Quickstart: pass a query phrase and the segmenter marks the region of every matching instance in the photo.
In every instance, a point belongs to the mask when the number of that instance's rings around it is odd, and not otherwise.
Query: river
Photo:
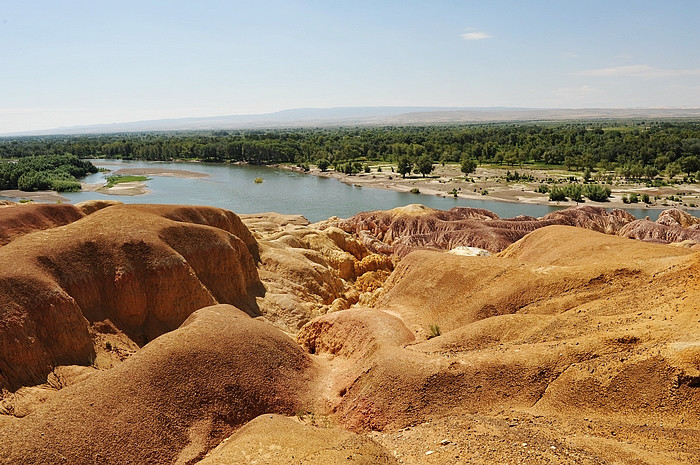
[[[93,160],[94,164],[115,171],[122,168],[156,168],[166,170],[183,170],[199,172],[209,176],[198,178],[184,178],[160,176],[154,176],[146,183],[151,193],[135,196],[111,195],[85,191],[61,194],[73,203],[96,199],[110,199],[130,203],[152,203],[206,205],[225,208],[237,213],[255,213],[272,211],[287,214],[300,214],[313,222],[335,216],[346,218],[362,211],[383,210],[415,203],[438,209],[449,209],[456,206],[468,206],[488,209],[503,218],[525,215],[541,217],[562,207],[542,205],[522,204],[489,200],[475,200],[398,192],[382,189],[351,186],[336,180],[273,167],[223,164],[155,162],[116,160]],[[656,220],[660,209],[626,209],[638,218],[649,217]],[[104,182],[105,173],[97,173],[80,180],[87,183],[97,183]],[[263,178],[264,183],[253,183],[256,177]]]

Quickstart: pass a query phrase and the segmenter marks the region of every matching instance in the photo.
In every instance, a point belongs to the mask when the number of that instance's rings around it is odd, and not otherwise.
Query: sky
[[[555,0],[461,0],[371,0],[150,1],[146,0],[0,0],[0,134],[4,133],[91,124],[188,117],[266,113],[295,108],[321,108],[351,106],[413,106],[561,108],[700,108],[700,0]]]

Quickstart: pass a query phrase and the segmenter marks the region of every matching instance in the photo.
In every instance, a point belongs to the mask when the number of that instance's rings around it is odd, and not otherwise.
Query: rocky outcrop
[[[665,243],[680,243],[685,242],[688,247],[700,248],[700,219],[678,209],[670,209],[662,212],[655,223],[648,220],[636,220],[628,223],[618,230],[619,235],[624,237],[646,241]]]
[[[456,207],[446,211],[435,210],[419,205],[412,205],[391,210],[360,213],[346,220],[331,221],[325,224],[337,226],[359,237],[369,250],[377,253],[402,257],[415,250],[423,249],[438,250],[449,250],[461,247],[474,247],[497,253],[538,228],[555,225],[569,225],[609,234],[663,242],[675,242],[696,237],[694,228],[700,228],[694,218],[685,212],[673,211],[661,215],[655,227],[646,226],[640,229],[634,225],[636,218],[625,211],[615,209],[609,212],[601,207],[582,206],[556,211],[539,218],[523,216],[503,220],[487,210],[463,207]],[[668,233],[664,226],[673,222],[676,233]]]
[[[696,228],[686,228],[677,224],[661,224],[645,220],[636,220],[622,227],[619,232],[619,236],[646,241],[664,243],[669,243],[682,242],[687,240],[691,240],[700,244],[700,229]]]
[[[357,234],[361,231],[367,231],[378,239],[388,244],[392,244],[397,238],[405,237],[408,231],[412,234],[423,234],[430,233],[439,228],[438,223],[448,221],[455,221],[471,219],[481,221],[498,219],[497,215],[487,210],[483,209],[464,207],[456,207],[447,211],[431,209],[422,205],[415,204],[404,207],[399,207],[386,211],[362,212],[345,221],[340,221],[340,227],[345,230],[349,230]]]
[[[366,247],[376,253],[404,256],[413,250],[422,248],[435,249],[451,249],[459,246],[468,245],[490,250],[500,250],[542,224],[535,219],[527,217],[521,217],[510,220],[500,220],[498,216],[488,210],[464,207],[456,207],[447,211],[435,210],[419,205],[411,205],[391,210],[360,213],[346,220],[337,220],[337,226],[358,236]]]
[[[123,332],[140,345],[178,327],[194,310],[216,303],[231,303],[255,316],[260,314],[255,299],[265,293],[255,265],[257,246],[253,237],[232,213],[206,207],[117,205],[102,209],[68,225],[22,235],[0,249],[0,386],[14,390],[21,386],[43,382],[55,365],[90,364],[95,357],[91,333],[99,330],[101,322],[106,322]]]
[[[634,216],[624,210],[614,209],[608,212],[605,208],[584,205],[556,211],[545,215],[541,220],[550,221],[555,224],[573,226],[591,230],[608,234],[617,234],[621,227],[636,219]]]
[[[60,390],[29,415],[3,422],[0,440],[0,453],[3,463],[21,464],[55,463],[89,464],[98,463],[148,463],[152,464],[195,463],[243,424],[264,413],[291,414],[315,403],[309,389],[316,375],[316,367],[294,341],[270,325],[255,319],[230,305],[217,305],[196,311],[179,328],[152,341],[120,365],[105,371],[97,371],[86,380]]]
[[[311,319],[331,311],[343,310],[358,302],[371,303],[376,297],[382,285],[393,269],[393,262],[389,257],[371,252],[353,236],[336,227],[328,226],[323,229],[296,215],[263,214],[259,215],[241,215],[243,220],[257,237],[261,257],[259,275],[266,288],[266,295],[258,300],[259,308],[266,317],[281,328],[293,334]]]
[[[679,226],[683,228],[696,229],[700,229],[700,218],[691,215],[687,212],[674,208],[662,211],[656,222],[658,225],[673,226]]]

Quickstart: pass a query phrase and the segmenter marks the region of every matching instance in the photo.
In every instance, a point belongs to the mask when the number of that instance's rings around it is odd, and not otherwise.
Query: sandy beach
[[[128,182],[120,183],[108,188],[103,184],[91,184],[81,183],[82,189],[83,191],[96,192],[109,195],[131,196],[147,194],[151,192],[148,188],[146,182],[140,181],[136,181],[134,182]]]
[[[331,170],[323,172],[314,166],[308,173],[312,175],[334,178],[349,185],[387,189],[403,192],[409,192],[413,189],[418,189],[421,194],[446,197],[455,195],[459,198],[502,201],[520,203],[545,205],[574,206],[581,204],[572,201],[560,202],[550,202],[547,194],[538,193],[536,188],[548,178],[565,180],[576,174],[565,170],[539,170],[515,167],[505,168],[479,168],[466,179],[458,164],[435,165],[435,170],[429,176],[413,175],[402,178],[400,174],[392,172],[392,164],[378,164],[370,166],[372,172],[349,175]],[[612,195],[607,202],[595,202],[585,199],[586,204],[608,208],[653,208],[664,209],[676,207],[686,210],[700,210],[700,207],[692,207],[691,204],[700,205],[700,184],[686,184],[658,187],[649,187],[641,183],[618,182],[611,185]],[[640,196],[645,193],[649,195],[651,203],[647,205],[641,202],[634,204],[625,204],[622,200],[622,195],[636,193]],[[523,176],[533,176],[535,182],[505,182],[506,171],[513,173],[517,171]],[[673,201],[666,198],[671,196],[680,197],[681,201]],[[415,203],[420,203],[418,195]]]
[[[6,197],[6,198],[27,200],[39,202],[50,203],[69,202],[68,198],[62,196],[58,193],[54,191],[43,191],[27,192],[14,189],[12,190],[0,190],[0,197]]]

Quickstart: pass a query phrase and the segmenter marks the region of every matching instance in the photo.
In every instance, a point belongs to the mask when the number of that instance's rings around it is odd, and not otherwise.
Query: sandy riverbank
[[[83,191],[92,191],[110,195],[122,195],[131,196],[147,194],[151,192],[148,188],[146,181],[136,181],[132,182],[122,182],[108,188],[101,184],[82,184]],[[185,178],[208,178],[209,174],[186,170],[155,168],[124,168],[111,173],[115,175],[144,176],[155,176]]]
[[[69,202],[68,198],[62,196],[58,193],[54,191],[43,191],[27,192],[14,189],[15,190],[0,190],[0,197],[3,197],[11,199],[17,199],[28,200],[45,203],[50,203]]]
[[[140,181],[136,181],[134,182],[126,182],[120,183],[108,188],[101,184],[89,184],[81,183],[83,191],[93,192],[97,192],[108,195],[133,196],[147,194],[151,192],[147,187],[146,182]]]
[[[413,175],[402,178],[400,174],[391,171],[393,165],[387,164],[371,165],[371,172],[349,175],[330,170],[323,173],[315,167],[310,170],[309,174],[336,179],[350,185],[387,189],[403,192],[409,192],[413,189],[418,189],[420,194],[435,195],[446,197],[453,196],[455,191],[458,198],[501,201],[542,205],[573,206],[579,205],[574,201],[559,202],[550,202],[547,194],[538,193],[536,188],[548,178],[565,180],[575,174],[564,170],[539,170],[516,168],[478,168],[466,181],[457,164],[435,165],[435,171],[428,176]],[[690,204],[700,205],[700,184],[687,184],[658,187],[648,187],[644,184],[636,183],[611,184],[612,195],[608,202],[595,202],[585,199],[586,204],[611,208],[653,208],[664,209],[675,207],[686,210],[700,210]],[[648,206],[641,202],[635,204],[625,204],[622,200],[622,196],[629,193],[648,194],[652,201]],[[517,171],[524,176],[534,176],[535,182],[505,182],[506,171]],[[680,196],[680,202],[668,200],[670,196]]]
[[[211,177],[207,174],[194,171],[173,169],[151,168],[122,168],[112,173],[115,175],[132,175],[155,176],[187,178],[202,178]]]

